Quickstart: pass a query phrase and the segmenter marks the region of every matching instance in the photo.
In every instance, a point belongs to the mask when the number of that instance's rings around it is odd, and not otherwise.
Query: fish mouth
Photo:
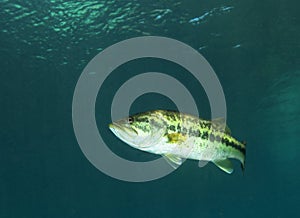
[[[109,124],[109,129],[118,137],[122,139],[125,139],[129,137],[134,137],[138,135],[136,131],[129,125],[129,123],[122,120],[115,122]]]

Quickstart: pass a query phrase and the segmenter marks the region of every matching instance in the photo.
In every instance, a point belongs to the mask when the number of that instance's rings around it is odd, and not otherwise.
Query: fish
[[[241,164],[242,169],[244,172],[246,151],[246,143],[239,141],[232,136],[230,130],[226,124],[224,118],[219,118],[211,120],[206,120],[189,114],[168,110],[150,110],[152,111],[141,112],[113,122],[109,124],[109,128],[116,137],[130,146],[136,149],[154,154],[161,155],[172,167],[177,168],[187,159],[199,161],[198,167],[204,167],[208,162],[212,162],[219,168],[230,175],[234,171],[231,159],[237,159]]]

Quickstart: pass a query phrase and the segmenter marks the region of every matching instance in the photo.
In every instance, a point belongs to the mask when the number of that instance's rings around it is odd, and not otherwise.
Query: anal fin
[[[198,165],[200,168],[201,168],[207,165],[209,161],[203,160],[199,160]]]
[[[164,154],[163,156],[166,161],[174,168],[176,169],[177,168],[182,164],[183,160],[181,157],[171,154]]]
[[[214,160],[213,163],[222,170],[227,173],[230,174],[233,172],[233,166],[230,160],[228,159],[224,159],[220,160]]]

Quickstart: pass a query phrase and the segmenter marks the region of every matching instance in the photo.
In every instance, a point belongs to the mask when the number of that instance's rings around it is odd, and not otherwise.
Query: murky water
[[[298,213],[300,179],[297,167],[299,163],[300,99],[300,39],[298,1],[258,1],[252,2],[230,1],[109,1],[16,1],[1,0],[0,5],[1,104],[0,201],[0,217],[218,217],[295,217]],[[72,99],[76,83],[83,69],[94,56],[110,45],[129,38],[150,35],[164,36],[179,40],[199,51],[209,62],[218,76],[223,88],[227,104],[228,124],[236,137],[247,142],[246,168],[243,176],[236,161],[234,174],[226,175],[212,164],[200,169],[195,161],[187,161],[177,170],[167,177],[149,183],[128,183],[116,180],[102,173],[92,166],[82,153],[74,135],[72,123]],[[190,75],[178,66],[162,60],[148,59],[130,62],[115,70],[106,80],[98,95],[96,106],[96,115],[98,127],[112,151],[121,156],[132,160],[147,161],[158,157],[131,148],[115,138],[108,130],[107,125],[110,121],[110,107],[115,92],[127,79],[144,72],[162,72],[173,76],[187,86],[196,100],[201,116],[210,120],[209,102],[201,85]],[[148,94],[137,99],[132,106],[131,113],[157,108],[177,109],[175,105],[167,98],[157,94]]]

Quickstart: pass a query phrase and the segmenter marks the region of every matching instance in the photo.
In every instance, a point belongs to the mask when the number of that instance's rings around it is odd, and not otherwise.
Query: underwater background
[[[299,217],[300,193],[299,155],[300,149],[300,28],[299,1],[267,0],[243,1],[231,0],[137,1],[70,1],[56,0],[42,1],[0,0],[0,94],[0,109],[1,113],[0,130],[0,218],[68,217]],[[72,99],[77,81],[83,70],[92,58],[104,49],[120,41],[134,37],[151,35],[168,37],[184,42],[200,52],[209,62],[218,76],[223,88],[227,105],[227,123],[235,137],[248,143],[244,175],[235,161],[235,173],[227,175],[212,164],[199,168],[196,161],[187,161],[173,173],[158,180],[142,183],[130,183],[111,178],[94,167],[82,153],[75,136],[72,123]],[[157,158],[156,156],[135,150],[118,140],[106,126],[111,122],[110,109],[114,94],[123,83],[133,76],[145,72],[161,72],[174,76],[188,88],[194,97],[202,117],[210,120],[209,102],[201,85],[187,72],[170,62],[150,58],[133,61],[120,66],[106,80],[98,95],[96,106],[96,117],[99,131],[113,152],[127,159],[145,161]],[[175,105],[166,96],[150,93],[138,98],[130,108],[133,113],[159,108],[176,109]]]

